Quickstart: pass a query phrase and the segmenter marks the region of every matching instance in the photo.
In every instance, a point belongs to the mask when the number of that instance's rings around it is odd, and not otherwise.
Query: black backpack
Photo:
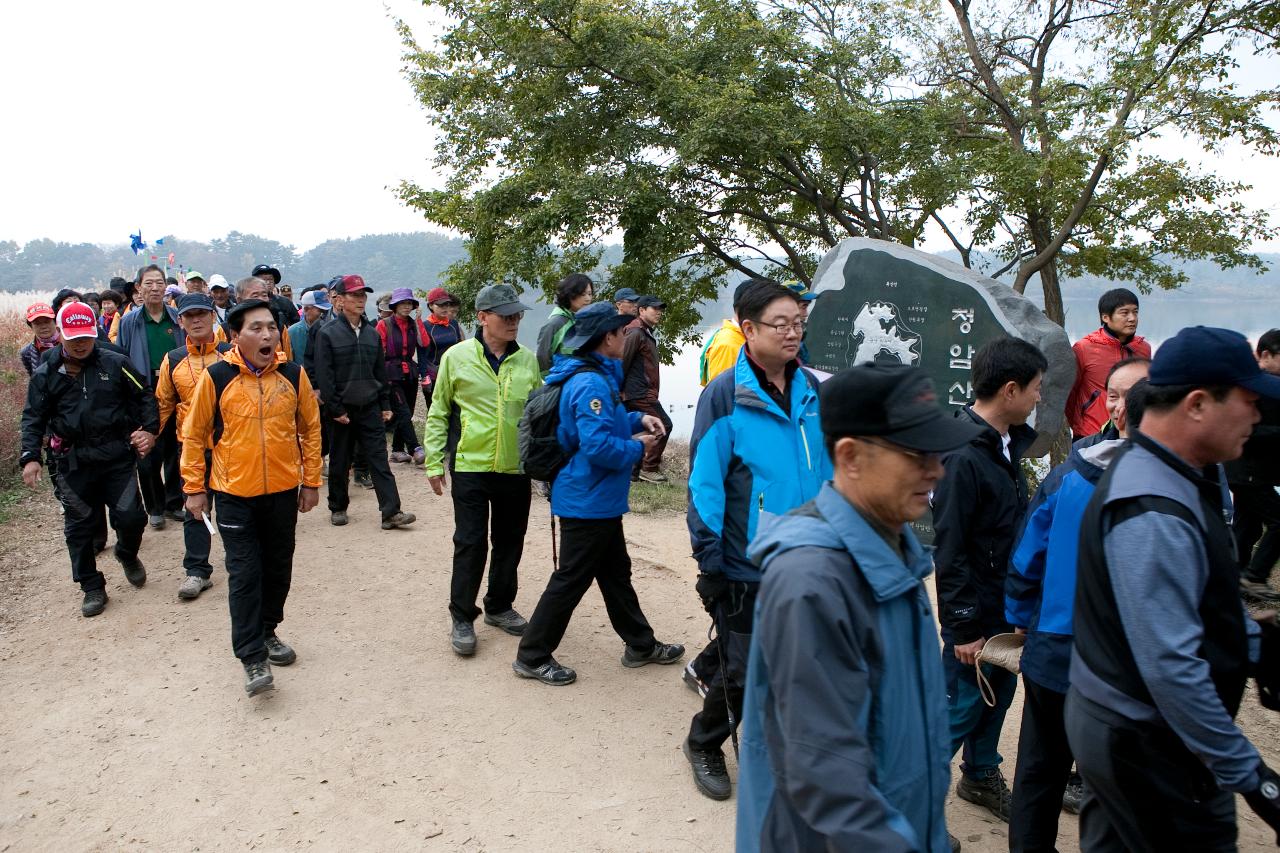
[[[560,401],[563,387],[571,377],[585,371],[603,373],[593,359],[584,359],[562,382],[555,384],[546,384],[534,390],[528,397],[523,414],[518,424],[518,444],[522,472],[533,479],[550,483],[568,462],[572,454],[566,451],[558,441],[557,432],[560,421]]]

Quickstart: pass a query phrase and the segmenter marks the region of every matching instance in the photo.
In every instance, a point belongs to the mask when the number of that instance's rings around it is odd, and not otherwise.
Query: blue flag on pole
[[[147,249],[147,244],[143,240],[141,234],[141,229],[139,229],[137,234],[130,234],[131,240],[131,248],[135,255],[139,254]]]

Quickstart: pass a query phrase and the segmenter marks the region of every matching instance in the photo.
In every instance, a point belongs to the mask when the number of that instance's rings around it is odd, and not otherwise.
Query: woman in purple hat
[[[393,314],[377,322],[377,329],[383,344],[387,376],[392,388],[392,451],[389,457],[390,462],[414,462],[421,465],[425,459],[425,453],[418,441],[412,420],[417,398],[421,352],[426,334],[421,322],[412,314],[420,305],[409,288],[396,288],[392,293],[389,305]]]

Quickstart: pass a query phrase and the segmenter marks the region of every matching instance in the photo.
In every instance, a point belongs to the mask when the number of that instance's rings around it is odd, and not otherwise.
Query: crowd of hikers
[[[1048,362],[1035,345],[1010,336],[989,341],[972,358],[973,403],[948,413],[922,369],[895,364],[860,364],[829,375],[809,367],[804,335],[813,294],[803,283],[750,278],[734,290],[733,314],[709,339],[700,359],[701,392],[690,442],[688,527],[711,638],[680,673],[701,704],[681,742],[696,790],[717,801],[733,797],[724,744],[738,754],[737,850],[958,851],[943,814],[955,755],[962,755],[956,793],[1008,823],[1011,851],[1054,851],[1061,810],[1079,814],[1082,850],[1233,850],[1238,838],[1234,794],[1280,833],[1280,779],[1234,722],[1253,677],[1263,707],[1280,711],[1280,636],[1269,578],[1280,548],[1280,329],[1251,344],[1237,331],[1188,326],[1153,352],[1138,334],[1139,298],[1123,288],[1100,297],[1100,328],[1075,344],[1076,378],[1065,412],[1074,438],[1068,457],[1031,491],[1023,464]],[[47,471],[62,508],[71,566],[86,618],[104,612],[108,594],[97,560],[115,530],[114,556],[135,588],[147,579],[138,551],[146,529],[183,524],[185,577],[176,594],[191,601],[212,585],[211,535],[224,544],[232,643],[252,697],[298,656],[278,635],[290,586],[297,514],[317,507],[324,487],[331,525],[348,525],[349,481],[376,492],[382,530],[412,526],[416,517],[402,508],[393,464],[421,467],[434,494],[450,493],[454,512],[450,647],[460,657],[476,654],[475,619],[519,638],[511,668],[517,676],[556,687],[574,683],[577,673],[554,657],[583,595],[596,582],[628,667],[682,662],[685,647],[657,639],[634,589],[623,524],[633,481],[660,483],[671,422],[660,400],[658,334],[666,304],[625,287],[600,300],[588,275],[566,276],[533,351],[516,340],[528,307],[510,284],[487,285],[475,295],[471,335],[458,323],[459,299],[437,287],[421,301],[404,287],[379,298],[371,320],[364,278],[345,274],[294,294],[265,263],[235,283],[189,271],[177,282],[153,265],[97,294],[64,290],[26,312],[33,339],[20,356],[30,376],[19,464],[30,487]],[[528,621],[513,607],[533,496],[546,496],[561,533],[554,569]],[[1024,701],[1013,786],[1006,781],[997,745],[1021,675]],[[922,546],[911,525],[932,511],[933,547]],[[427,413],[421,439],[412,420],[420,393]],[[936,620],[925,582],[934,576]]]

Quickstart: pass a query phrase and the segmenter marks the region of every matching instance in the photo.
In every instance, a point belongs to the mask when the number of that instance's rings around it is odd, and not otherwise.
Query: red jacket
[[[1111,367],[1123,359],[1136,356],[1151,358],[1151,346],[1140,336],[1136,336],[1127,344],[1123,344],[1103,326],[1073,344],[1077,365],[1077,377],[1066,404],[1066,417],[1075,439],[1098,433],[1107,421],[1105,382]]]

